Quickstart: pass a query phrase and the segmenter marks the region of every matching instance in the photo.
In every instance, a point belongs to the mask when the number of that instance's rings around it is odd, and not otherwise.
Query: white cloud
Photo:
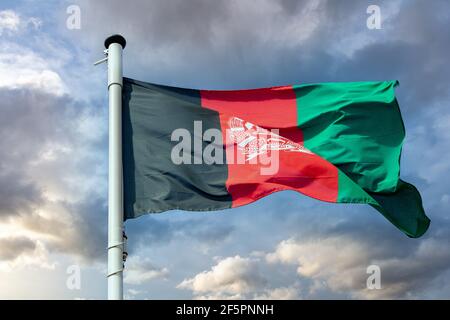
[[[51,69],[51,62],[40,56],[32,50],[15,44],[7,43],[3,43],[0,47],[0,88],[16,89],[25,88],[34,90],[38,90],[58,96],[60,96],[67,92],[66,86],[58,73]]]
[[[285,264],[293,264],[297,266],[297,272],[300,276],[318,280],[326,279],[328,287],[332,290],[337,291],[345,289],[350,289],[358,285],[364,286],[365,282],[359,283],[365,273],[365,269],[369,264],[370,259],[369,255],[371,248],[362,242],[344,238],[336,237],[332,237],[314,241],[298,242],[292,239],[283,241],[279,244],[274,252],[267,255],[267,262],[272,263],[279,262]]]
[[[281,288],[267,289],[264,293],[255,296],[255,299],[260,300],[295,300],[300,299],[300,294],[298,289],[294,287],[279,287]]]
[[[363,243],[336,237],[330,237],[319,241],[301,242],[297,242],[292,239],[282,241],[277,247],[275,252],[267,255],[267,261],[270,262],[294,263],[298,265],[297,271],[299,275],[310,277],[317,277],[326,274],[332,270],[331,268],[338,268],[344,270],[350,268],[355,265],[359,265],[368,260],[368,256],[370,249]]]
[[[14,31],[18,31],[20,24],[20,19],[19,15],[15,12],[11,10],[2,10],[4,11],[0,11],[0,35],[1,35],[6,31],[10,31],[8,32]]]
[[[127,289],[124,295],[124,299],[127,300],[132,300],[139,299],[139,296],[141,296],[148,293],[145,291],[140,290],[129,288],[131,289]]]
[[[197,295],[192,299],[199,300],[238,300],[245,299],[245,296],[241,294],[227,294],[219,292],[220,293],[211,293],[213,292],[203,295]]]
[[[166,268],[160,268],[155,266],[150,260],[146,259],[142,259],[138,256],[134,256],[127,261],[124,282],[128,284],[136,285],[140,285],[155,279],[165,279],[169,274],[169,270]]]
[[[432,280],[448,268],[448,264],[450,260],[450,255],[442,242],[432,239],[424,240],[407,256],[389,254],[388,248],[377,248],[376,244],[369,241],[361,241],[349,236],[331,236],[318,240],[298,241],[291,239],[283,241],[279,244],[274,252],[267,254],[266,259],[269,264],[275,263],[288,264],[297,266],[297,273],[304,279],[312,280],[312,284],[309,289],[309,294],[313,295],[320,290],[328,290],[339,293],[349,293],[351,297],[364,299],[381,298],[407,298],[421,295],[420,291],[430,284]],[[368,266],[373,264],[380,266],[382,290],[370,290],[366,288],[366,282],[368,275],[366,271]]]
[[[243,258],[238,255],[232,257],[228,257],[221,260],[209,271],[205,271],[196,275],[192,278],[183,281],[176,287],[182,289],[190,289],[196,294],[203,294],[207,293],[207,295],[200,295],[199,298],[224,297],[229,295],[236,297],[260,288],[264,286],[267,281],[259,272],[258,264],[258,260],[250,258]]]
[[[37,30],[41,27],[43,23],[41,19],[34,17],[25,18],[20,15],[16,12],[10,9],[8,10],[4,10],[0,11],[0,35],[5,34],[10,36],[18,33],[27,29]]]

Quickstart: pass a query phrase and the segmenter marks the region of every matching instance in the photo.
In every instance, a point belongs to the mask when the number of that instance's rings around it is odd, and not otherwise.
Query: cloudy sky
[[[149,82],[204,89],[232,89],[331,81],[400,80],[397,92],[407,131],[402,160],[402,177],[416,185],[422,193],[425,208],[432,221],[428,234],[419,239],[409,239],[370,207],[322,203],[293,192],[277,193],[246,207],[214,213],[173,212],[139,218],[126,223],[130,253],[126,268],[125,291],[127,298],[150,299],[175,298],[268,298],[297,299],[450,298],[450,179],[450,63],[450,3],[444,0],[423,1],[241,0],[193,0],[113,1],[71,1],[1,0],[0,12],[0,298],[106,299],[107,149],[107,108],[106,65],[94,67],[92,63],[102,57],[104,38],[113,33],[121,33],[129,41],[124,56],[124,75]],[[381,290],[367,290],[368,265],[379,265],[381,272]],[[381,29],[368,29],[367,6],[377,4],[381,10]],[[71,4],[80,8],[81,28],[70,29],[67,23]],[[80,288],[67,285],[69,272],[75,268],[81,271]]]

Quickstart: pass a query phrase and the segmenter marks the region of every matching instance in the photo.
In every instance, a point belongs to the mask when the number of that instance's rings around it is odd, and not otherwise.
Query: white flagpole
[[[108,191],[108,295],[108,300],[123,300],[123,240],[123,187],[122,146],[122,88],[123,84],[122,67],[122,51],[125,47],[126,41],[122,36],[118,35],[109,36],[105,41],[105,47],[107,48],[108,74],[109,110],[109,168]]]

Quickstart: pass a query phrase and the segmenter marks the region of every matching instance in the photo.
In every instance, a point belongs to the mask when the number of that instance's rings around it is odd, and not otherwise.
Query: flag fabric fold
[[[428,228],[430,221],[424,211],[420,195],[416,188],[400,179],[400,157],[405,131],[395,93],[396,81],[326,83],[231,91],[185,89],[153,84],[124,78],[122,126],[124,178],[124,219],[134,218],[146,213],[155,213],[169,210],[212,211],[245,205],[277,191],[293,190],[322,201],[341,203],[359,203],[371,205],[398,228],[410,237],[420,237]]]

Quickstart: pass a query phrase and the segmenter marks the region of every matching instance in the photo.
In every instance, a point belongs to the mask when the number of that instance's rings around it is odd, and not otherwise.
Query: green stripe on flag
[[[337,202],[350,203],[369,203],[401,230],[411,237],[420,237],[428,228],[430,221],[424,212],[419,192],[411,185],[400,180],[400,157],[405,131],[399,107],[395,95],[395,87],[399,85],[397,81],[384,81],[380,82],[354,82],[311,84],[294,86],[297,100],[298,125],[304,134],[304,146],[337,166],[339,170],[339,188]]]
[[[359,203],[376,205],[377,203],[372,197],[340,170],[339,169],[338,176],[338,195],[337,202],[344,203]]]
[[[401,148],[405,133],[394,91],[397,81],[386,81],[384,82],[365,82],[329,83],[293,86],[297,96],[298,116],[298,126],[302,129],[306,147],[336,165],[363,188],[375,192],[386,192],[395,190],[399,176],[400,167],[399,160]]]

